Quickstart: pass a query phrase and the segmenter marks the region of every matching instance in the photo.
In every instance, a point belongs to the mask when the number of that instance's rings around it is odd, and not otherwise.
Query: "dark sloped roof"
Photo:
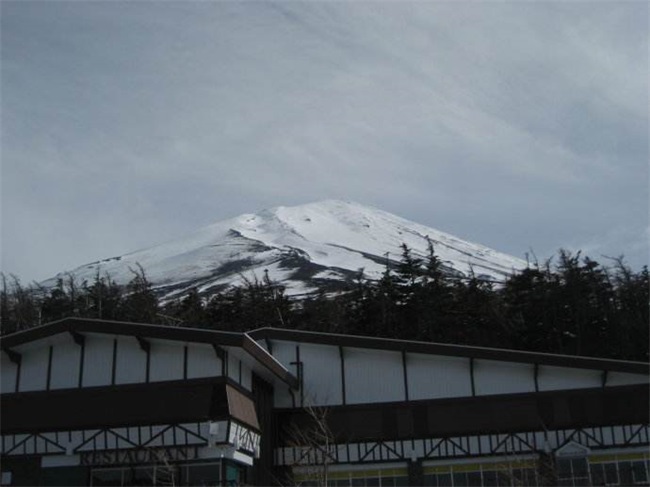
[[[273,340],[303,342],[348,347],[382,350],[387,350],[436,355],[464,357],[491,360],[576,368],[644,374],[650,374],[650,364],[646,363],[580,356],[574,356],[515,350],[426,342],[327,333],[323,333],[275,328],[261,328],[248,333],[249,336],[257,340]]]
[[[14,333],[0,338],[0,349],[9,351],[17,346],[40,339],[62,333],[73,333],[82,334],[86,332],[133,336],[141,338],[152,338],[210,344],[220,346],[239,347],[283,381],[292,387],[297,387],[298,380],[271,355],[246,334],[242,333],[220,331],[181,327],[175,327],[115,321],[79,318],[66,318],[61,320]]]

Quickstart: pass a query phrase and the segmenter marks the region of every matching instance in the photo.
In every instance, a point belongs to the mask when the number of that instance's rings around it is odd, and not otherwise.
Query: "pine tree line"
[[[438,342],[648,361],[649,286],[647,266],[635,273],[619,257],[608,267],[580,254],[560,251],[554,265],[550,259],[542,265],[535,263],[498,285],[475,275],[461,277],[447,273],[429,241],[428,256],[416,257],[406,245],[402,245],[402,257],[396,265],[387,264],[381,280],[375,281],[364,280],[362,270],[345,292],[334,295],[321,293],[299,301],[288,299],[282,286],[272,281],[266,272],[262,279],[247,279],[244,284],[207,297],[194,290],[181,299],[164,303],[157,299],[143,268],[132,269],[133,279],[125,286],[119,286],[107,275],[97,274],[92,282],[77,282],[71,274],[61,279],[53,289],[47,290],[35,286],[23,286],[16,276],[3,276],[0,298],[1,331],[5,334],[71,316],[239,331],[245,331],[265,326]]]

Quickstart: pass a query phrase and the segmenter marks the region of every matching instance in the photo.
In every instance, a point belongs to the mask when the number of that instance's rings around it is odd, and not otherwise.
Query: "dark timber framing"
[[[77,383],[78,388],[82,388],[83,384],[84,369],[85,353],[85,347],[86,343],[85,338],[79,341],[75,339],[75,343],[77,343],[80,347],[79,361],[79,365],[78,384]],[[83,337],[82,335],[76,334],[78,335]]]
[[[188,346],[184,344],[183,353],[183,378],[185,381],[188,377]]]
[[[72,337],[74,342],[78,345],[81,346],[85,344],[85,336],[72,330],[69,332]]]
[[[347,405],[346,394],[345,367],[345,363],[344,348],[341,346],[339,346],[340,363],[341,379],[342,403],[343,405]]]
[[[295,352],[296,360],[290,363],[290,365],[294,365],[296,366],[298,385],[300,396],[300,406],[303,407],[304,405],[304,393],[303,370],[303,364],[300,358],[300,349],[299,345],[295,345]]]
[[[404,383],[404,387],[405,401],[409,401],[408,377],[407,356],[407,355],[406,351],[402,350],[401,352],[402,358],[403,377]]]
[[[49,346],[48,357],[47,373],[46,380],[46,390],[50,390],[51,382],[52,361],[53,355],[53,346],[51,345]]]
[[[221,364],[221,375],[225,377],[227,376],[227,353],[222,348],[215,344],[212,344],[212,346],[218,359],[220,360]]]
[[[141,349],[146,353],[145,374],[145,381],[146,383],[150,382],[150,359],[151,343],[139,336],[135,336]]]
[[[475,361],[474,357],[470,357],[469,362],[469,369],[471,388],[471,394],[472,396],[476,396],[475,378],[474,373]]]
[[[115,385],[116,383],[116,378],[117,358],[117,354],[118,342],[117,338],[114,338],[113,343],[112,359],[111,376],[111,385]]]
[[[12,350],[8,348],[3,348],[3,350],[7,355],[9,357],[10,361],[16,364],[16,365],[20,365],[21,363],[21,354]]]

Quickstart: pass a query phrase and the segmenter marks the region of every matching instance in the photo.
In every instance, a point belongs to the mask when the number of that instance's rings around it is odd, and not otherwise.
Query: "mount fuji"
[[[479,277],[500,281],[508,275],[526,267],[525,261],[374,208],[351,202],[327,200],[293,207],[278,207],[240,216],[212,224],[186,237],[146,249],[84,265],[44,281],[42,285],[46,288],[55,286],[59,278],[72,275],[80,282],[87,280],[90,284],[97,274],[108,275],[119,284],[125,284],[134,277],[133,270],[141,265],[159,297],[165,300],[181,297],[194,288],[205,295],[261,278],[267,273],[270,279],[285,286],[287,295],[307,295],[320,289],[335,290],[359,275],[360,269],[366,279],[378,279],[384,271],[387,262],[395,263],[401,259],[401,245],[405,243],[416,257],[426,257],[429,238],[447,273],[463,276],[472,272]]]

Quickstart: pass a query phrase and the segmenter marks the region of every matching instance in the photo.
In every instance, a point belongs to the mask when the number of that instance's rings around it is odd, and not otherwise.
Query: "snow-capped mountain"
[[[377,209],[350,202],[328,200],[299,206],[268,209],[254,214],[246,214],[210,225],[187,237],[150,248],[84,265],[69,272],[79,280],[92,282],[98,272],[108,275],[118,283],[125,284],[134,277],[132,270],[141,265],[160,296],[169,299],[181,296],[194,287],[205,294],[243,283],[247,280],[261,279],[267,270],[270,278],[284,285],[289,295],[307,294],[320,288],[335,289],[344,281],[353,279],[362,268],[365,278],[376,279],[383,273],[387,259],[396,263],[401,257],[401,244],[406,243],[415,256],[425,256],[427,252],[427,237],[432,241],[436,254],[450,273],[468,274],[472,270],[477,275],[498,280],[527,265],[524,261],[477,244],[467,242],[453,236]],[[54,286],[58,278],[68,273],[62,273],[42,283],[46,287]]]

